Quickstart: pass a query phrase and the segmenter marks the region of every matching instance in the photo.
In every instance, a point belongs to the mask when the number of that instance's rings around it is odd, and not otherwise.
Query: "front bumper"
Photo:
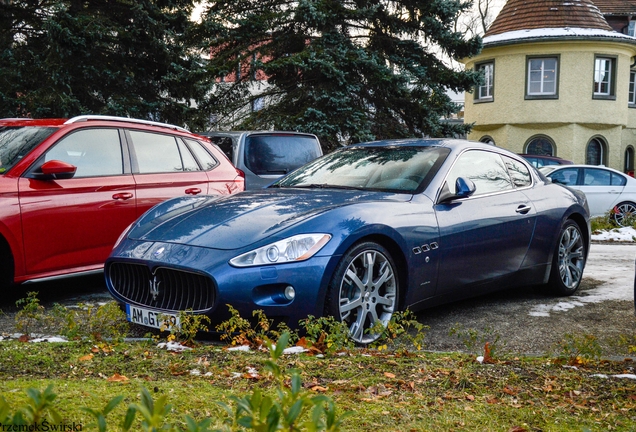
[[[106,262],[105,273],[107,288],[117,301],[161,313],[178,314],[181,310],[209,316],[213,323],[220,323],[231,316],[227,305],[231,305],[243,318],[251,318],[253,310],[262,310],[268,318],[284,322],[293,327],[309,315],[322,316],[326,288],[338,258],[330,256],[315,256],[306,261],[267,266],[236,268],[229,265],[228,261],[237,255],[237,251],[227,251],[166,243],[125,240],[117,248]],[[285,294],[285,290],[292,286],[296,296],[290,300]]]

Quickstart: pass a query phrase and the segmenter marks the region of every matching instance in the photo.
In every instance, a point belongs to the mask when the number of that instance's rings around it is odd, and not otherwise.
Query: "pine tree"
[[[465,132],[470,126],[448,124],[440,119],[458,111],[459,107],[451,101],[446,92],[470,90],[480,79],[475,73],[451,67],[441,58],[457,59],[477,54],[482,46],[479,36],[468,39],[454,30],[456,19],[470,8],[470,1],[453,0],[211,0],[202,24],[201,47],[211,46],[210,75],[218,80],[224,77],[226,82],[217,85],[209,104],[221,119],[236,119],[233,128],[253,129],[272,128],[316,133],[328,150],[342,143],[352,143],[374,139],[420,136],[448,136]],[[253,79],[256,74],[264,75],[268,84],[259,86]],[[258,110],[251,109],[255,104],[264,106]]]
[[[209,89],[202,74],[204,67],[199,53],[191,50],[188,38],[193,23],[189,19],[195,0],[6,0],[0,2],[0,116],[67,117],[82,114],[104,114],[146,118],[195,127],[203,127],[209,116],[194,107],[192,101],[201,100]]]

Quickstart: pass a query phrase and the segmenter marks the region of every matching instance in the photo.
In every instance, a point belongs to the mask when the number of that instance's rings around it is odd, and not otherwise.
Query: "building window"
[[[630,21],[628,27],[627,33],[629,36],[636,37],[636,21]]]
[[[615,99],[615,81],[616,61],[616,57],[598,56],[595,59],[594,82],[594,92],[593,94],[595,98],[606,98]]]
[[[483,143],[488,144],[495,146],[496,145],[494,139],[491,137],[486,135],[486,136],[481,137],[479,141]]]
[[[625,151],[625,159],[624,172],[629,175],[633,177],[634,175],[634,149],[632,146],[628,146]]]
[[[544,136],[537,136],[530,139],[526,145],[525,153],[528,154],[535,155],[554,156],[555,154],[554,149],[555,147],[553,142],[548,137]]]
[[[636,71],[630,71],[629,92],[629,100],[628,102],[630,106],[636,107]]]
[[[600,138],[594,138],[587,144],[586,155],[586,164],[591,165],[606,165],[606,146],[604,141]]]
[[[477,65],[477,71],[481,73],[483,78],[483,82],[478,86],[476,94],[476,101],[493,101],[494,79],[494,62],[488,62]]]
[[[559,57],[542,57],[540,58],[528,58],[527,67],[527,75],[526,98],[558,98],[558,67]]]

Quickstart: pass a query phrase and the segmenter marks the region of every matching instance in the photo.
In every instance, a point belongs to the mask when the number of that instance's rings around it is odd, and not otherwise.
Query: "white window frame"
[[[477,100],[493,100],[494,80],[494,62],[487,62],[478,65],[478,71],[483,72],[484,79],[484,83],[478,87],[477,94]]]
[[[635,106],[636,108],[636,71],[632,70],[630,72],[629,90],[628,95],[628,102],[630,106]]]
[[[526,95],[532,97],[558,96],[558,78],[559,58],[555,56],[547,56],[545,57],[532,57],[527,59],[527,82]],[[537,83],[539,84],[540,90],[538,91],[532,91],[532,86]],[[540,67],[533,69],[533,63],[535,63],[540,61]],[[547,61],[554,62],[554,68],[549,65],[545,65]],[[533,79],[533,72],[536,78],[537,71],[539,74],[540,80]],[[546,89],[549,85],[551,85],[553,89],[547,90]]]
[[[634,20],[630,20],[628,27],[628,33],[627,33],[629,36],[636,37],[636,21]]]
[[[604,97],[613,96],[613,77],[615,65],[615,59],[610,57],[600,56],[595,57],[594,78],[594,96],[600,96]]]

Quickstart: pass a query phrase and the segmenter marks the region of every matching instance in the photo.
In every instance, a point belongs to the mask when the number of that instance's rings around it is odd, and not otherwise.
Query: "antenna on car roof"
[[[178,126],[165,123],[157,122],[153,121],[129,118],[113,116],[95,115],[83,115],[81,116],[77,116],[68,120],[63,124],[70,124],[87,121],[93,120],[110,121],[114,121],[134,123],[155,126],[168,128],[178,130],[184,132],[191,132],[185,128]]]

